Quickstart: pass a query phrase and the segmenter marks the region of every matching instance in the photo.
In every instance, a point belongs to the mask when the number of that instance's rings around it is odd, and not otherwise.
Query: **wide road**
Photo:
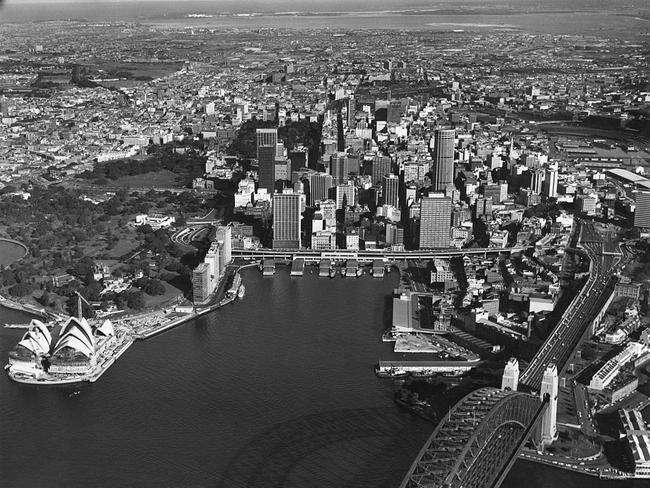
[[[578,295],[571,303],[558,324],[553,330],[520,378],[520,382],[536,392],[540,390],[543,373],[547,366],[552,363],[556,365],[559,375],[563,372],[570,358],[593,321],[614,291],[617,280],[616,272],[627,262],[628,254],[624,249],[622,256],[611,254],[603,254],[604,247],[602,242],[590,225],[584,225],[581,244],[591,261],[591,272],[588,280]]]

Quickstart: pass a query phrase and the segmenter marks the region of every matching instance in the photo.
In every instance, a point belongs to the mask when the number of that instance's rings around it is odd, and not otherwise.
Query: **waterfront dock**
[[[330,275],[330,271],[332,266],[331,261],[331,259],[327,258],[325,258],[320,261],[319,268],[319,277],[329,277]]]
[[[481,361],[379,361],[376,371],[378,376],[383,377],[401,376],[411,374],[426,376],[442,373],[454,375],[459,375],[472,369],[481,364]]]
[[[356,277],[360,275],[361,269],[359,268],[359,264],[357,260],[355,259],[350,259],[346,261],[345,274],[346,277]]]
[[[275,273],[276,268],[275,263],[275,259],[273,258],[264,258],[262,261],[262,268],[263,276],[273,276]]]
[[[384,268],[384,264],[383,260],[379,259],[375,259],[373,262],[372,267],[372,271],[373,277],[378,278],[383,278],[385,273]]]
[[[305,262],[304,258],[297,258],[292,261],[291,272],[291,276],[303,276],[305,264]]]

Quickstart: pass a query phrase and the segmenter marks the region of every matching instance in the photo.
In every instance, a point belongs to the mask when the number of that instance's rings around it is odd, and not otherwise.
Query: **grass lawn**
[[[129,232],[128,234],[125,232],[121,232],[119,235],[119,239],[116,244],[114,248],[106,251],[106,255],[110,258],[118,259],[131,251],[135,250],[141,243],[136,237],[135,233]]]
[[[166,282],[162,281],[162,282],[165,287],[166,291],[164,295],[151,296],[144,293],[146,308],[158,306],[176,297],[183,295],[182,291],[177,288]]]

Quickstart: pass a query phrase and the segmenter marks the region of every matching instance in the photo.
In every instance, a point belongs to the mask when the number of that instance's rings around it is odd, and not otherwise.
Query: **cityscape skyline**
[[[14,487],[49,486],[64,479],[66,486],[195,486],[405,488],[464,486],[514,488],[627,486],[650,478],[650,69],[647,58],[650,9],[643,1],[625,0],[615,6],[600,0],[483,2],[347,2],[121,1],[33,3],[29,1],[0,2],[0,318],[0,353],[6,360],[0,386],[2,399],[0,479]],[[33,445],[44,446],[34,462]]]

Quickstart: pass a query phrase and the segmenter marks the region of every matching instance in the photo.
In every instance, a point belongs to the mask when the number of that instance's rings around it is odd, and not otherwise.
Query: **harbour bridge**
[[[497,488],[502,483],[526,442],[542,419],[549,402],[548,395],[544,399],[525,393],[488,387],[476,390],[466,396],[454,406],[436,428],[418,455],[399,488],[454,488]]]

